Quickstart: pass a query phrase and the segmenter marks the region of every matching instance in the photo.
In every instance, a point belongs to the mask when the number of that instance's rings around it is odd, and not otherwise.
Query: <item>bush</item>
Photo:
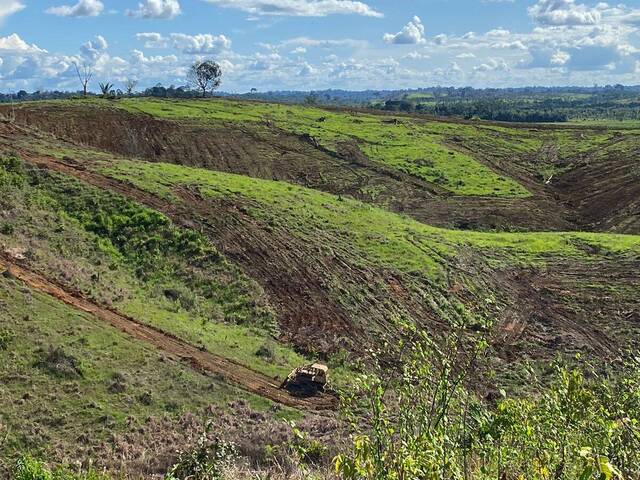
[[[24,186],[26,179],[24,166],[21,160],[15,156],[10,156],[8,157],[0,157],[0,187],[20,187]]]
[[[0,329],[0,351],[5,350],[6,350],[13,339],[13,335],[9,330],[5,329]]]
[[[48,372],[60,377],[82,377],[83,373],[79,361],[74,357],[68,354],[60,347],[56,347],[50,346],[48,350],[39,350],[37,354],[39,358],[36,363],[36,366],[41,368]]]
[[[221,480],[226,469],[230,467],[237,456],[236,450],[234,445],[216,437],[210,438],[210,432],[212,424],[210,421],[205,428],[205,432],[201,435],[196,444],[190,449],[180,453],[177,461],[165,476],[165,480]]]
[[[28,456],[24,456],[17,461],[12,473],[12,480],[109,480],[107,476],[92,469],[86,472],[78,473],[73,473],[66,469],[62,468],[58,468],[54,470],[50,470],[43,462],[36,460]]]
[[[537,390],[535,395],[522,398],[508,398],[505,392],[495,406],[487,405],[464,386],[466,375],[476,368],[473,361],[475,353],[458,349],[469,337],[460,333],[450,337],[444,346],[436,346],[426,336],[406,347],[402,370],[391,378],[383,378],[381,367],[376,375],[362,375],[355,384],[353,396],[346,395],[344,412],[354,431],[352,451],[335,459],[337,472],[346,480],[388,480],[415,478],[427,480],[497,479],[520,479],[541,480],[560,479],[605,480],[640,477],[640,360],[619,361],[610,374],[595,371],[587,365],[577,369],[555,362],[551,382],[541,382],[531,371],[531,386]]]

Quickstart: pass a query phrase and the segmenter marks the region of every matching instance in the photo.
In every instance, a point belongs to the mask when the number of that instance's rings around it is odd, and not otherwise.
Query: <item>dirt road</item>
[[[70,292],[11,260],[0,253],[0,271],[9,270],[12,276],[26,284],[33,289],[54,297],[80,311],[90,314],[138,340],[143,341],[163,352],[173,360],[189,363],[194,369],[206,374],[221,376],[227,381],[245,390],[284,405],[308,411],[319,411],[334,410],[337,405],[337,398],[325,394],[309,398],[298,398],[290,396],[287,392],[279,388],[280,382],[254,371],[231,360],[197,348],[169,334],[98,305],[78,294]]]

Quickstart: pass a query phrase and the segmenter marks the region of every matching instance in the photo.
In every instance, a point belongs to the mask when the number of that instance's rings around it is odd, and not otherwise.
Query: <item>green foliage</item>
[[[165,477],[165,480],[221,480],[226,469],[230,466],[237,455],[235,446],[231,443],[225,441],[217,437],[211,438],[211,433],[212,423],[207,423],[205,431],[198,439],[196,445],[189,449],[180,453],[177,462],[171,468]]]
[[[301,430],[292,422],[291,423],[292,430],[294,437],[294,439],[288,447],[293,453],[297,460],[303,465],[318,465],[326,454],[328,450],[327,446],[326,446],[317,440],[312,438],[306,433]]]
[[[24,456],[17,461],[12,473],[12,480],[109,480],[107,476],[93,469],[80,473],[74,473],[67,469],[63,468],[59,468],[51,470],[42,462],[34,459],[28,456]]]
[[[157,212],[134,203],[118,195],[106,193],[98,194],[96,190],[85,186],[76,181],[67,181],[47,182],[46,188],[48,193],[65,213],[78,220],[85,229],[108,241],[130,262],[134,262],[139,274],[143,275],[163,267],[170,268],[163,259],[169,256],[177,255],[196,263],[205,259],[212,262],[220,259],[218,252],[206,240],[203,236],[194,231],[175,227],[167,217]]]
[[[14,156],[9,156],[5,157],[0,157],[0,190],[7,187],[18,187],[23,186],[26,180],[24,165],[18,157]]]
[[[6,350],[13,339],[13,333],[9,330],[5,328],[1,328],[0,331],[0,351],[2,350]]]
[[[409,328],[410,338],[419,339],[399,346],[401,367],[397,374],[389,376],[382,373],[387,369],[378,363],[378,357],[375,353],[366,366],[370,373],[359,376],[353,389],[343,394],[343,414],[354,430],[352,453],[340,455],[335,459],[336,471],[346,480],[396,480],[415,479],[434,480],[463,478],[466,459],[468,438],[465,429],[460,429],[460,418],[464,418],[469,408],[469,397],[463,385],[464,379],[475,366],[477,356],[486,346],[482,339],[467,346],[462,328],[448,335],[445,345],[439,346],[424,333]]]
[[[502,398],[494,408],[477,399],[463,384],[468,371],[474,367],[475,352],[480,351],[473,344],[460,348],[467,341],[457,334],[441,349],[424,337],[402,348],[406,353],[400,375],[385,379],[379,374],[361,376],[352,394],[346,397],[344,412],[354,431],[351,452],[337,457],[335,461],[336,470],[344,480],[459,479],[516,479],[539,480],[563,479],[600,480],[639,478],[640,472],[640,373],[638,360],[614,366],[615,374],[610,376],[586,366],[577,369],[556,362],[550,384],[541,382],[530,375],[538,394],[522,398]]]

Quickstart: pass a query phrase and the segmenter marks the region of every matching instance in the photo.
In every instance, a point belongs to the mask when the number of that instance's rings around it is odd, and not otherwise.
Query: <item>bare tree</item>
[[[208,92],[212,92],[219,87],[221,83],[222,71],[220,65],[213,61],[209,60],[206,60],[201,62],[197,61],[189,68],[188,78],[190,85],[202,91],[202,97],[205,98]]]
[[[132,79],[130,78],[125,80],[125,89],[127,96],[131,96],[134,90],[138,84],[138,80]]]
[[[81,69],[75,61],[74,63],[75,69],[79,80],[82,86],[83,90],[83,94],[86,98],[87,94],[87,90],[88,84],[92,77],[93,73],[90,68],[84,63]]]

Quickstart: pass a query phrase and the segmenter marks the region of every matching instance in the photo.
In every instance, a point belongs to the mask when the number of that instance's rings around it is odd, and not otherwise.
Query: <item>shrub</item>
[[[21,160],[15,156],[9,156],[7,157],[0,157],[0,187],[20,187],[24,186],[26,179],[24,166]]]
[[[376,374],[362,375],[355,384],[355,395],[346,396],[344,412],[354,431],[352,450],[335,458],[336,471],[346,480],[393,480],[416,478],[427,480],[497,479],[520,479],[541,480],[560,479],[605,480],[640,477],[640,360],[619,361],[610,375],[587,366],[570,368],[561,362],[555,362],[551,382],[541,382],[531,371],[531,386],[537,389],[536,395],[509,399],[504,391],[496,406],[489,406],[464,387],[464,379],[475,364],[466,360],[475,356],[456,347],[469,341],[468,336],[451,335],[444,347],[434,345],[426,336],[406,347],[401,372],[391,378],[383,378],[381,367]]]
[[[48,372],[61,377],[82,377],[83,373],[79,361],[74,357],[68,354],[60,347],[56,347],[50,346],[48,350],[40,350],[37,352],[38,358],[36,365]]]
[[[13,335],[9,330],[5,329],[0,329],[0,351],[5,350],[6,350],[13,339]]]
[[[11,235],[14,233],[15,229],[14,225],[9,223],[5,223],[0,226],[0,234],[7,235]]]
[[[165,480],[222,480],[225,470],[231,466],[233,461],[237,456],[236,450],[233,444],[216,437],[211,438],[210,433],[212,423],[208,422],[204,432],[199,438],[196,444],[192,448],[180,453],[177,461],[165,476]]]
[[[28,456],[24,456],[17,461],[12,473],[12,480],[109,480],[106,474],[100,473],[93,469],[79,473],[74,473],[64,468],[59,468],[51,470],[42,462],[34,459]]]

